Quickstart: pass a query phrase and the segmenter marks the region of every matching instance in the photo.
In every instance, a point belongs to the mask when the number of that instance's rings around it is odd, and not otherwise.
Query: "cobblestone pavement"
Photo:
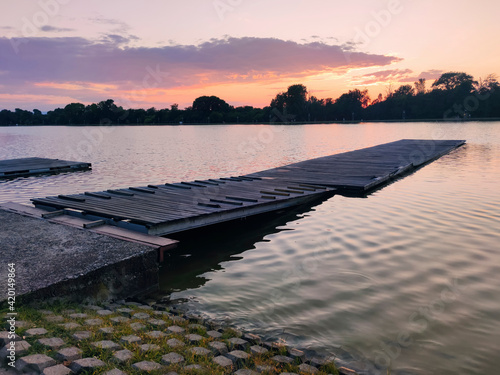
[[[154,309],[150,306],[131,302],[122,304],[112,304],[103,306],[82,306],[71,310],[56,306],[50,310],[35,310],[27,308],[20,311],[16,321],[16,336],[13,341],[9,336],[9,324],[5,325],[5,331],[0,331],[0,375],[24,373],[52,375],[81,374],[98,374],[115,375],[147,373],[152,374],[233,374],[242,375],[265,374],[356,374],[353,370],[343,367],[336,368],[335,363],[324,358],[308,356],[302,351],[271,342],[262,342],[258,336],[244,333],[209,322],[191,314],[184,315]],[[14,342],[15,354],[10,343]]]

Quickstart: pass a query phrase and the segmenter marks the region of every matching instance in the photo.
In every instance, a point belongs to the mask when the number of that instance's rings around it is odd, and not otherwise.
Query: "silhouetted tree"
[[[307,88],[301,84],[296,84],[288,87],[287,92],[283,93],[278,93],[275,98],[271,101],[270,108],[275,108],[283,114],[284,116],[297,121],[306,121],[308,118],[308,113]]]
[[[370,101],[369,95],[367,90],[360,91],[359,89],[354,89],[356,90],[351,90],[347,93],[340,96],[335,102],[335,108],[340,118],[347,120],[360,120],[362,117],[362,110],[367,107]]]
[[[164,123],[220,123],[224,122],[239,123],[266,123],[272,121],[328,121],[357,120],[399,120],[403,118],[411,119],[466,118],[473,117],[477,118],[500,117],[500,85],[495,75],[490,75],[478,82],[471,76],[465,73],[448,72],[442,75],[432,86],[432,91],[426,91],[426,78],[420,78],[413,86],[406,84],[394,89],[392,84],[388,86],[385,98],[380,94],[371,103],[367,90],[352,90],[335,100],[331,98],[320,99],[315,96],[308,97],[308,90],[303,84],[290,85],[286,92],[280,92],[272,100],[270,106],[261,109],[250,106],[242,106],[235,108],[216,96],[203,96],[195,99],[192,106],[182,109],[175,103],[168,108],[130,109],[126,110],[116,105],[112,99],[92,104],[86,106],[80,103],[71,103],[62,108],[57,108],[44,114],[39,110],[28,111],[18,108],[12,111],[6,109],[0,110],[0,125],[27,125],[132,124],[136,125]]]
[[[420,78],[419,80],[414,83],[417,96],[418,95],[425,94],[426,92],[426,79],[424,78]]]

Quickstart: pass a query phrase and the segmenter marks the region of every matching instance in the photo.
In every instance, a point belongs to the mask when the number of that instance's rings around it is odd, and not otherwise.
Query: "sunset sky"
[[[496,0],[473,1],[468,0],[360,0],[351,2],[336,0],[147,0],[143,1],[117,0],[16,0],[0,12],[0,109],[15,108],[49,110],[74,102],[89,104],[110,98],[126,108],[165,108],[176,102],[183,109],[200,95],[217,95],[233,106],[243,105],[266,106],[277,93],[296,83],[303,83],[318,98],[337,97],[352,88],[368,89],[372,98],[385,93],[390,83],[394,88],[424,77],[431,82],[445,71],[464,71],[478,79],[492,73],[500,73],[500,56],[498,49],[500,2]]]

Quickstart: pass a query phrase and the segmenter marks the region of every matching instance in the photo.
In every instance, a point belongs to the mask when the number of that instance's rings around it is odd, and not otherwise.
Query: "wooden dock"
[[[398,141],[358,150],[304,161],[247,175],[249,177],[270,178],[296,184],[313,182],[318,185],[338,188],[339,194],[346,191],[355,192],[364,192],[372,190],[399,176],[409,172],[446,154],[465,143],[463,140],[402,140]]]
[[[25,158],[5,160],[0,160],[0,178],[9,178],[22,177],[40,174],[51,174],[84,170],[88,170],[91,169],[91,163],[69,161],[54,159],[32,157],[30,158]]]
[[[337,190],[365,192],[382,186],[392,179],[408,173],[462,145],[466,141],[446,141],[402,140],[386,144],[354,151],[310,160],[243,176],[175,183],[160,184],[97,192],[31,199],[35,206],[47,210],[58,211],[96,221],[96,225],[105,223],[154,235],[165,235],[229,221],[278,210],[308,202],[324,199],[335,194]]]

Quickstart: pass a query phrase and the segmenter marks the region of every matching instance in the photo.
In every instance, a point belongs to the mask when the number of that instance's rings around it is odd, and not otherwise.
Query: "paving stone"
[[[140,348],[140,351],[144,353],[144,352],[153,351],[158,351],[161,349],[160,346],[159,346],[155,344],[142,344],[144,345],[140,345],[139,350]]]
[[[61,338],[54,337],[50,338],[44,338],[37,340],[37,342],[45,346],[47,346],[53,349],[56,349],[61,347],[66,344],[65,343]]]
[[[326,358],[317,356],[317,357],[310,358],[308,361],[312,366],[318,367],[323,366],[329,363],[330,361]]]
[[[147,327],[144,324],[140,323],[131,323],[130,326],[134,331],[137,331],[145,329]]]
[[[293,362],[293,359],[289,357],[281,355],[277,355],[271,358],[271,359],[276,362],[285,364],[289,364]]]
[[[191,353],[195,354],[193,355],[203,356],[212,355],[212,352],[209,350],[205,348],[199,347],[195,347],[190,349]]]
[[[248,341],[238,338],[231,338],[228,340],[230,348],[235,348],[241,350],[246,350],[250,345]]]
[[[173,316],[169,318],[173,321],[173,322],[179,324],[187,322],[185,321],[187,320],[183,318],[178,316]]]
[[[97,315],[104,316],[112,315],[113,313],[113,311],[109,310],[105,310],[104,309],[96,311]]]
[[[218,354],[223,355],[229,352],[226,344],[222,342],[214,341],[208,344],[214,354]]]
[[[114,332],[114,328],[112,327],[102,327],[97,330],[101,333],[108,335],[113,333]]]
[[[164,320],[158,319],[149,319],[147,322],[152,325],[156,327],[162,327],[166,325],[167,324]]]
[[[133,368],[140,371],[149,372],[157,370],[160,370],[162,366],[159,364],[155,362],[149,361],[144,361],[136,363],[132,364],[132,368]]]
[[[87,305],[83,307],[90,310],[97,311],[102,310],[102,307],[94,305]]]
[[[246,369],[240,369],[233,374],[238,375],[258,375],[258,373],[252,370]]]
[[[33,326],[33,323],[24,321],[25,320],[16,320],[16,325],[15,323],[16,328],[28,328]]]
[[[242,339],[243,339],[252,343],[256,344],[260,344],[262,341],[262,339],[257,335],[249,333],[245,333],[244,335],[243,333]]]
[[[177,326],[173,325],[175,326],[171,326],[167,328],[167,330],[173,333],[181,333],[185,332],[185,329],[181,327]]]
[[[35,336],[39,336],[47,334],[48,332],[46,329],[42,328],[32,328],[25,331],[25,336],[30,337]]]
[[[177,339],[173,338],[175,339],[170,339],[166,342],[168,346],[175,348],[176,347],[183,347],[185,344],[181,341]]]
[[[60,324],[59,325],[65,329],[70,330],[76,329],[80,327],[81,327],[81,325],[77,323],[71,322],[70,323]]]
[[[48,322],[56,323],[60,323],[64,321],[64,317],[59,315],[49,315],[45,317],[45,320]]]
[[[298,358],[300,359],[305,358],[305,354],[303,351],[293,348],[289,348],[288,351],[288,355],[293,358]]]
[[[68,316],[71,318],[76,319],[80,319],[87,318],[88,316],[88,314],[84,313],[73,313]]]
[[[153,339],[159,339],[167,336],[166,334],[160,331],[151,331],[146,333],[147,336]]]
[[[114,351],[121,349],[121,346],[118,344],[112,341],[108,340],[104,340],[100,341],[91,343],[93,344],[91,345],[100,349],[104,349]]]
[[[249,354],[243,351],[238,350],[234,350],[226,354],[225,356],[232,360],[235,363],[242,361],[243,362],[247,360],[250,356]]]
[[[189,320],[193,322],[203,322],[204,320],[204,318],[200,315],[196,313],[192,312],[186,312],[185,315],[185,317]]]
[[[111,321],[116,324],[120,324],[129,322],[130,320],[131,319],[123,316],[118,316],[120,317],[114,317],[110,318],[110,322]]]
[[[135,335],[127,335],[129,336],[125,336],[121,337],[120,341],[123,343],[130,344],[135,344],[133,343],[140,344],[142,343],[142,339],[139,337]]]
[[[103,375],[126,375],[128,374],[116,368],[113,369],[104,373]]]
[[[122,305],[115,303],[107,303],[103,305],[104,307],[105,308],[113,311],[117,309],[118,308],[124,307]]]
[[[268,341],[262,343],[262,346],[270,350],[279,350],[285,348],[285,346],[283,343],[273,342]]]
[[[104,320],[97,318],[93,319],[89,319],[85,320],[85,324],[92,326],[96,326],[102,324]]]
[[[106,365],[102,360],[95,358],[84,358],[75,361],[70,364],[69,368],[74,372],[78,374],[79,373],[85,371],[92,373],[95,372],[96,369],[100,367],[106,366]]]
[[[0,348],[8,344],[12,341],[18,341],[22,340],[22,338],[16,334],[8,331],[4,331],[0,332]],[[12,334],[15,337],[11,338]]]
[[[217,339],[222,337],[222,333],[221,333],[217,331],[212,330],[207,332],[207,335],[215,339]]]
[[[299,366],[299,370],[302,372],[309,374],[315,374],[319,372],[319,370],[315,367],[304,363],[300,365]]]
[[[42,375],[67,375],[72,373],[72,371],[67,367],[61,364],[53,366],[49,367],[48,367],[43,370]]]
[[[187,334],[185,337],[193,344],[199,343],[199,342],[203,340],[203,337],[197,334]]]
[[[233,365],[233,361],[228,358],[224,356],[221,355],[214,358],[213,359],[214,362],[218,365],[224,367],[232,367]]]
[[[15,363],[15,368],[19,371],[24,372],[28,372],[35,371],[41,373],[45,368],[57,365],[56,364],[56,361],[50,357],[46,355],[42,354],[35,354],[19,358]]]
[[[203,371],[204,369],[205,368],[198,364],[192,364],[187,366],[186,367],[185,365],[184,370],[189,372],[190,371]]]
[[[127,362],[128,361],[133,358],[134,354],[130,351],[126,349],[122,349],[124,350],[120,350],[113,353],[113,359],[118,362],[121,363]]]
[[[189,324],[188,327],[189,329],[196,330],[206,330],[206,327],[200,324],[196,324],[192,323],[194,324]]]
[[[268,349],[265,348],[257,345],[255,345],[250,347],[250,350],[252,354],[261,355],[268,353]]]
[[[89,331],[77,331],[79,332],[75,332],[72,336],[75,340],[80,341],[88,339],[92,336],[92,333]]]
[[[162,363],[167,365],[180,363],[185,361],[184,357],[178,353],[172,352],[162,356],[161,363]]]
[[[141,313],[134,313],[132,316],[133,319],[149,319],[150,317],[150,315],[149,314],[140,312]]]
[[[130,301],[123,303],[128,306],[138,306],[142,304],[136,302]]]
[[[82,358],[82,350],[76,347],[68,347],[70,348],[65,348],[61,349],[57,352],[55,356],[57,360],[62,362],[67,361],[71,361],[69,362]]]
[[[61,312],[61,313],[66,315],[76,313],[76,310],[72,309],[67,309],[62,311]]]
[[[144,310],[153,310],[153,308],[151,306],[147,305],[138,305],[137,308]]]
[[[135,311],[129,308],[120,308],[115,311],[126,317],[131,317],[131,315]]]
[[[15,355],[18,358],[27,354],[29,349],[32,346],[26,341],[20,340],[22,341],[14,341]],[[3,360],[4,360],[9,356],[11,355],[11,347],[9,342],[8,344],[1,349],[0,350],[0,365]]]
[[[274,367],[269,365],[258,365],[257,364],[256,369],[258,373],[271,372],[274,370]]]

